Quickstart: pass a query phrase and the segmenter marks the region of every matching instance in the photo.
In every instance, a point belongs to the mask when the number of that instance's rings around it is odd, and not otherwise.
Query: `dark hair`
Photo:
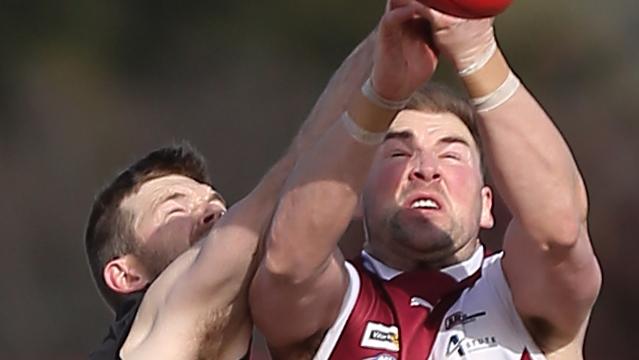
[[[85,234],[85,246],[89,264],[93,279],[101,295],[112,309],[117,309],[124,297],[108,287],[103,276],[104,268],[109,261],[131,253],[135,253],[139,246],[133,227],[133,215],[121,209],[121,203],[128,196],[136,193],[143,184],[150,180],[173,174],[186,176],[202,183],[210,183],[204,159],[198,152],[187,143],[158,148],[134,163],[120,174],[102,190],[98,194],[92,205]]]
[[[449,88],[443,85],[435,83],[428,83],[416,91],[411,97],[406,107],[407,110],[426,111],[440,113],[450,112],[456,116],[463,122],[470,132],[477,146],[481,161],[482,156],[481,145],[481,140],[476,122],[479,115],[474,106],[470,103],[468,99],[460,97]],[[482,175],[485,171],[482,160],[481,165]]]

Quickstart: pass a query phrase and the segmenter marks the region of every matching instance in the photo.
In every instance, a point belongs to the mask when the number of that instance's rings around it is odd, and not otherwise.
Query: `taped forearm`
[[[512,97],[520,86],[520,82],[516,75],[511,70],[501,52],[495,46],[494,50],[490,49],[487,57],[480,59],[481,61],[470,66],[464,69],[459,72],[462,80],[471,98],[471,101],[480,113],[492,110],[502,105]]]
[[[335,250],[339,239],[351,220],[358,197],[365,180],[376,149],[397,111],[380,107],[367,98],[362,92],[358,91],[353,97],[347,111],[342,116],[342,122],[334,124],[314,147],[303,155],[288,181],[272,222],[265,263],[270,272],[289,278],[296,283],[305,281],[315,275]],[[364,134],[368,134],[374,137],[381,136],[377,141],[366,141]]]
[[[570,244],[577,238],[576,230],[586,220],[587,204],[583,182],[568,146],[550,118],[529,92],[521,85],[498,48],[485,65],[473,73],[462,78],[472,100],[481,115],[478,122],[487,161],[498,190],[513,214],[521,223],[524,229],[544,246],[555,243]]]

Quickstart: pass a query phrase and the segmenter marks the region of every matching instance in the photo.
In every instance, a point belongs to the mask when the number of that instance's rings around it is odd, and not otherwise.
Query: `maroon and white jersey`
[[[484,250],[481,246],[470,259],[439,271],[420,271],[402,272],[391,268],[364,252],[360,258],[346,265],[349,276],[349,286],[344,298],[338,317],[326,334],[314,359],[419,360],[544,360],[544,356],[527,331],[515,308],[501,266],[502,253],[484,257]]]

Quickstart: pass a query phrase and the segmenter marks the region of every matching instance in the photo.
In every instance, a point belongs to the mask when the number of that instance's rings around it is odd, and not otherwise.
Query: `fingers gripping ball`
[[[467,18],[477,18],[492,17],[497,15],[505,10],[511,4],[512,0],[418,0],[426,5],[444,13],[458,17]]]

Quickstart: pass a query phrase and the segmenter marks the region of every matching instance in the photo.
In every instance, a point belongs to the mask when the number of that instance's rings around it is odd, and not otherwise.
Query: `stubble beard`
[[[137,249],[136,254],[147,273],[150,282],[154,281],[180,254],[174,249],[152,249],[143,246]]]
[[[397,250],[402,250],[407,253],[402,255],[412,258],[420,264],[420,267],[434,268],[438,268],[443,264],[447,264],[451,258],[454,258],[455,252],[467,242],[463,239],[465,231],[461,223],[451,217],[446,225],[439,225],[434,223],[427,218],[412,216],[404,210],[400,210],[391,216],[388,223],[391,239],[391,243],[399,245]]]

